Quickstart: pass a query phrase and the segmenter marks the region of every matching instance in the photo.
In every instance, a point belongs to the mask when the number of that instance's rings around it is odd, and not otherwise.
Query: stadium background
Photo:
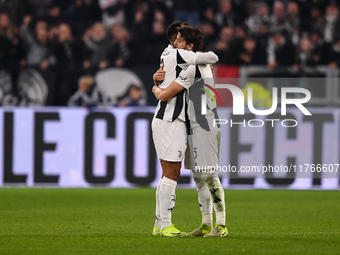
[[[48,185],[66,187],[89,187],[101,185],[111,187],[155,186],[160,175],[160,169],[152,144],[149,126],[156,101],[151,92],[153,74],[159,66],[159,56],[168,43],[165,33],[166,27],[175,20],[186,21],[200,28],[205,36],[204,50],[214,50],[221,60],[214,67],[216,78],[237,78],[235,85],[245,89],[255,79],[258,90],[256,106],[269,106],[271,88],[275,82],[296,79],[298,85],[309,89],[313,96],[307,107],[316,116],[314,120],[304,121],[300,112],[293,108],[288,111],[303,123],[296,128],[296,138],[289,137],[282,128],[276,128],[272,138],[266,138],[266,130],[262,129],[258,133],[248,128],[224,128],[221,152],[221,164],[249,165],[271,163],[275,165],[297,162],[301,164],[338,164],[340,159],[339,138],[340,128],[338,107],[340,103],[339,74],[340,56],[340,26],[339,3],[335,1],[261,1],[211,0],[191,1],[74,0],[62,1],[54,0],[0,1],[0,101],[1,107],[0,130],[2,134],[0,141],[0,186],[22,185],[35,186]],[[252,176],[239,176],[234,180],[223,178],[223,187],[308,189],[312,188],[339,189],[339,172],[337,176],[315,175],[304,178],[281,176],[263,176],[254,180]],[[220,90],[223,104],[219,109],[221,115],[231,118],[232,94]],[[90,89],[84,89],[78,83],[78,79],[84,75],[94,77],[94,83]],[[180,182],[182,187],[195,187],[184,170]],[[272,147],[274,154],[270,157],[266,157]],[[271,181],[272,177],[281,177],[279,181]],[[257,77],[266,78],[266,82],[260,82]],[[239,140],[232,139],[237,133]]]

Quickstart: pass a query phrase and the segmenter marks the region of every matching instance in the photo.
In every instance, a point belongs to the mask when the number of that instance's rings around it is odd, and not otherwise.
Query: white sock
[[[223,186],[222,188],[219,178],[205,178],[202,180],[204,180],[208,187],[213,201],[213,204],[216,215],[216,224],[219,225],[226,225],[225,201]]]
[[[162,178],[161,180],[160,178],[160,180],[157,187],[156,192],[156,217],[155,224],[154,226],[158,228],[161,228],[161,224],[160,209],[160,203],[159,205],[160,201],[159,195],[161,183]]]
[[[207,226],[212,226],[213,224],[212,206],[212,202],[210,194],[208,187],[204,181],[200,178],[194,178],[195,183],[197,188],[198,199],[200,207],[200,209],[202,213],[202,224],[209,225]]]
[[[164,229],[171,225],[172,225],[171,218],[171,213],[174,209],[176,198],[175,191],[177,184],[177,182],[168,178],[164,177],[163,177],[161,181],[160,189],[159,193],[160,209],[160,216],[162,223],[162,229]]]

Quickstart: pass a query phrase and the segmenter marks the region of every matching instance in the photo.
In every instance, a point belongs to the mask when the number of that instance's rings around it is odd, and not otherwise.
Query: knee
[[[206,185],[202,178],[196,177],[194,178],[193,178],[196,185],[198,191],[201,190],[205,185],[206,187]]]
[[[168,162],[162,165],[165,167],[163,168],[164,172],[164,176],[170,179],[177,181],[180,175],[181,163],[182,162],[175,162],[177,163],[172,162]]]

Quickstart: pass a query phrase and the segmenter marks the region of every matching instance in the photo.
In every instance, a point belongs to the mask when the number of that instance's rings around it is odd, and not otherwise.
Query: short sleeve
[[[182,70],[175,81],[177,83],[184,87],[185,89],[189,89],[192,84],[194,83],[194,79],[196,70],[196,66],[194,65],[189,65],[182,69]]]

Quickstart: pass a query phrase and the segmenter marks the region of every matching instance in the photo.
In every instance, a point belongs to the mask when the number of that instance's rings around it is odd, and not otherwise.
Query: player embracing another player
[[[165,102],[177,95],[184,92],[186,98],[187,110],[187,136],[188,145],[186,157],[186,168],[191,169],[193,173],[194,180],[197,187],[198,198],[202,215],[202,222],[201,226],[188,234],[188,236],[221,237],[228,237],[228,231],[226,225],[226,220],[224,191],[222,186],[218,177],[218,173],[213,166],[218,165],[219,159],[220,135],[220,126],[213,126],[213,120],[218,119],[215,101],[210,97],[202,97],[205,92],[206,88],[214,88],[214,79],[212,69],[208,64],[202,65],[186,65],[181,71],[174,82],[166,88],[154,86],[153,91],[155,95],[160,101]],[[178,28],[177,40],[174,43],[177,48],[196,52],[202,48],[204,38],[202,32],[197,28],[190,26],[182,26]],[[201,112],[201,98],[205,98],[205,102],[207,111],[203,116]],[[161,79],[165,71],[159,70],[154,77]],[[213,227],[213,206],[216,214],[216,227]]]
[[[152,124],[153,139],[157,155],[162,167],[162,177],[156,190],[156,218],[153,230],[153,235],[160,235],[168,237],[186,236],[187,234],[177,229],[172,223],[171,218],[171,214],[174,209],[176,198],[175,191],[180,173],[181,165],[186,149],[186,138],[187,134],[186,127],[186,114],[185,110],[186,102],[186,95],[183,90],[175,94],[167,100],[159,101],[155,113]],[[176,48],[175,43],[177,39],[178,29],[186,23],[176,22],[169,26],[166,33],[169,40],[170,44],[163,52],[161,56],[161,71],[154,75],[155,84],[157,88],[167,89],[178,77],[183,68],[188,65],[207,64],[213,64],[218,61],[218,57],[213,52],[201,53]],[[160,72],[166,75],[160,79],[156,78]]]

